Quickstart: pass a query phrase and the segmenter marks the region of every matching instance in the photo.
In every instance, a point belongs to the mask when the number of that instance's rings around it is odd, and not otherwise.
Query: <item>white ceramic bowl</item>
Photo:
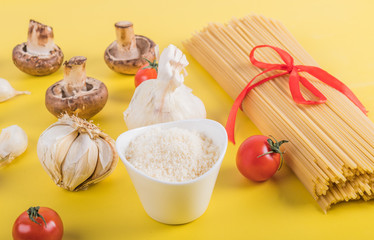
[[[227,135],[224,127],[219,123],[215,121],[207,119],[195,119],[191,120],[184,120],[153,125],[130,130],[122,134],[117,138],[116,143],[117,151],[134,185],[141,202],[145,210],[149,216],[158,221],[167,224],[182,224],[187,223],[196,219],[204,213],[208,206],[220,167],[227,148]],[[219,147],[219,158],[212,168],[202,175],[190,181],[173,183],[160,180],[154,178],[146,175],[129,163],[125,156],[126,149],[132,140],[137,136],[155,127],[159,127],[165,129],[175,127],[194,130],[201,132],[213,140],[214,144]]]

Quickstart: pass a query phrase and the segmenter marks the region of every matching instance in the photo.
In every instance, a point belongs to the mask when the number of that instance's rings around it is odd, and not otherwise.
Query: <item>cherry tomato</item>
[[[288,142],[287,140],[283,140],[279,142],[274,139],[275,142],[267,136],[259,135],[255,135],[246,139],[240,146],[237,153],[236,160],[237,167],[241,174],[247,178],[254,181],[264,181],[272,177],[281,166],[283,161],[282,154],[279,148],[281,144]]]
[[[14,240],[61,240],[63,235],[63,224],[61,219],[57,213],[53,210],[49,208],[45,207],[30,207],[27,211],[23,212],[16,220],[13,227],[12,235]]]
[[[138,71],[135,76],[135,87],[139,86],[141,83],[147,80],[152,79],[156,79],[157,77],[158,69],[158,65],[155,60],[152,62],[148,61],[150,60],[145,59],[148,63],[141,67]]]

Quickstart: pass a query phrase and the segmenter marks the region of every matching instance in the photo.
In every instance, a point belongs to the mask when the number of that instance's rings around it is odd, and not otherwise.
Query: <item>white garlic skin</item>
[[[57,185],[69,191],[76,191],[85,189],[90,185],[99,182],[110,174],[114,169],[118,161],[118,156],[115,149],[115,142],[111,138],[92,123],[74,116],[65,115],[45,130],[39,138],[37,146],[37,155],[43,167],[55,183]]]
[[[28,144],[28,139],[27,135],[24,130],[20,127],[16,125],[12,125],[12,126],[2,129],[1,133],[0,134],[0,167],[9,163],[15,158],[24,153],[27,148]]]
[[[22,94],[30,94],[30,92],[26,91],[18,91],[13,88],[7,80],[0,78],[0,102],[3,102],[15,96]]]

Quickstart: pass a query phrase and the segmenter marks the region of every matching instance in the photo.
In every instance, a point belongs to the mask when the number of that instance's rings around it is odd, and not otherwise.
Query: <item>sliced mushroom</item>
[[[22,71],[31,75],[41,76],[50,74],[58,70],[62,64],[64,55],[61,50],[54,42],[53,30],[52,27],[42,24],[33,20],[30,20],[28,32],[28,37],[27,42],[17,45],[13,50],[13,54],[12,56],[14,64]]]
[[[81,118],[88,119],[95,115],[105,106],[108,96],[108,92],[106,86],[99,80],[86,76],[85,64],[87,59],[81,56],[77,56],[70,59],[69,61],[64,63],[64,78],[51,86],[47,89],[46,94],[45,103],[48,110],[54,115],[58,117],[65,113],[78,116]]]
[[[152,62],[156,58],[156,54],[155,49],[156,45],[153,41],[148,38],[144,36],[134,34],[133,25],[130,21],[119,21],[115,25],[117,40],[110,44],[106,50],[104,56],[105,61],[108,66],[113,70],[120,73],[129,74],[136,74],[136,73],[140,67],[141,67],[148,62],[144,59],[147,59]]]

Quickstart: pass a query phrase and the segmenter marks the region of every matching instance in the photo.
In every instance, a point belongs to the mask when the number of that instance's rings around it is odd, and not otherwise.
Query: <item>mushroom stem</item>
[[[123,57],[127,58],[132,57],[129,59],[135,59],[139,58],[140,54],[140,53],[136,45],[136,38],[134,32],[133,25],[131,22],[127,21],[120,21],[115,24],[117,41],[118,50],[117,55]]]
[[[64,66],[64,78],[63,80],[65,84],[64,89],[65,94],[67,97],[75,95],[78,92],[85,89],[86,85],[86,80],[87,76],[86,75],[85,64],[87,59],[85,57],[81,56],[77,56],[72,58],[68,61],[65,61]]]
[[[53,31],[52,27],[42,24],[33,20],[30,20],[29,24],[28,37],[26,45],[27,49],[27,53],[28,52],[34,55],[50,55],[50,53],[54,48],[55,44],[54,43],[54,38]]]

